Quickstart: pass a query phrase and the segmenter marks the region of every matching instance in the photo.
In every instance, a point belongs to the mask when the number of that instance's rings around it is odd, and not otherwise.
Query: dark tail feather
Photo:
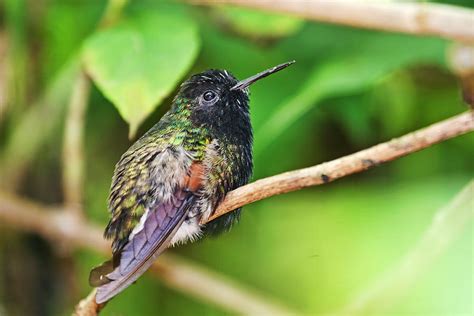
[[[113,272],[114,269],[119,265],[120,261],[120,253],[113,256],[113,258],[92,269],[89,276],[89,285],[93,287],[98,287],[106,284],[112,281],[106,277],[107,275]]]
[[[114,270],[113,264],[111,259],[98,266],[93,268],[90,273],[89,278],[89,282],[90,286],[94,287],[98,287],[108,283],[111,281],[105,276],[110,273]]]

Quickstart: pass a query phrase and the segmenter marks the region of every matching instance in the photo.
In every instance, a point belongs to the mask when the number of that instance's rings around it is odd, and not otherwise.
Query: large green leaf
[[[134,135],[139,125],[172,90],[180,79],[188,70],[192,64],[198,52],[199,40],[195,24],[186,16],[173,11],[166,10],[152,13],[143,13],[125,20],[112,28],[96,34],[86,43],[83,53],[83,59],[87,71],[102,92],[117,108],[122,117],[130,124],[130,136]]]

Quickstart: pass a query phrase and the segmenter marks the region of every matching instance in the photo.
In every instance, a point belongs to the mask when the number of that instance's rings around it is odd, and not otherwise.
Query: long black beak
[[[229,90],[241,90],[246,88],[253,83],[261,79],[279,71],[289,66],[294,63],[295,63],[295,60],[293,60],[273,67],[248,78],[238,82],[235,86],[234,86]]]

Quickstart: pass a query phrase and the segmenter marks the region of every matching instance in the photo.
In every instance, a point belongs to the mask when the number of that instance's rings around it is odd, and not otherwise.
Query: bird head
[[[239,81],[236,77],[226,70],[208,70],[192,76],[182,84],[175,100],[179,100],[183,103],[187,104],[192,112],[192,119],[199,125],[203,125],[217,132],[225,132],[230,133],[235,132],[235,127],[246,128],[250,128],[249,107],[249,86],[257,81],[281,70],[294,63],[294,61],[290,61],[276,66],[261,72],[244,80]]]

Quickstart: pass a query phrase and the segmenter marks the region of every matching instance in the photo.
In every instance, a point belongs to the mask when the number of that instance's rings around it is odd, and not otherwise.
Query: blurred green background
[[[128,139],[129,127],[140,135],[153,125],[169,107],[179,83],[191,74],[210,68],[227,69],[241,79],[281,62],[295,59],[297,63],[281,73],[252,86],[251,107],[255,138],[255,179],[313,165],[357,151],[465,111],[458,80],[448,67],[447,53],[453,43],[437,38],[411,36],[310,22],[286,16],[226,7],[200,7],[177,2],[151,1],[130,1],[120,10],[111,9],[107,1],[47,0],[0,0],[0,172],[3,188],[44,203],[60,204],[63,199],[61,187],[61,154],[65,111],[78,67],[82,65],[94,81],[87,110],[85,132],[86,165],[84,206],[88,218],[105,227],[108,217],[106,201],[114,165],[133,140]],[[435,212],[452,198],[473,176],[474,137],[470,133],[361,174],[345,178],[331,184],[271,198],[245,207],[241,223],[225,235],[178,248],[171,251],[230,277],[306,315],[318,315],[339,309],[391,267],[417,242],[430,223]],[[22,233],[0,222],[0,315],[67,315],[78,300],[90,291],[87,282],[89,269],[105,258],[86,250],[74,251],[69,255],[59,255],[55,245],[35,235]],[[473,224],[468,227],[442,257],[434,263],[387,315],[473,315]],[[226,311],[167,287],[155,277],[147,275],[107,305],[102,315],[228,315]],[[439,2],[474,7],[472,0]]]

